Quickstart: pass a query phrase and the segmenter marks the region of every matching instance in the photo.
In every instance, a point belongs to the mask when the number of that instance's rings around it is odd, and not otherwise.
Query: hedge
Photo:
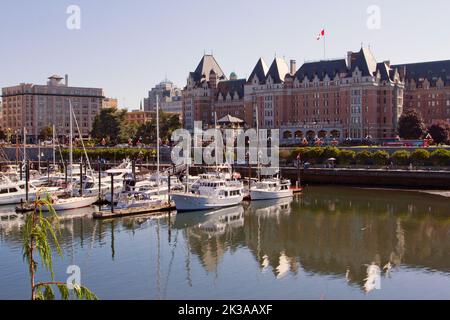
[[[355,157],[356,163],[356,164],[361,165],[369,165],[373,163],[373,154],[370,152],[365,150],[357,153]]]
[[[418,149],[411,153],[410,157],[411,163],[413,163],[415,165],[426,165],[428,162],[430,157],[430,153],[426,150],[422,149]]]
[[[448,150],[442,149],[438,149],[431,153],[430,157],[432,161],[433,165],[440,166],[449,166],[450,164],[450,151]]]
[[[389,161],[390,156],[388,152],[382,150],[376,151],[378,152],[373,153],[373,160],[374,164],[379,165],[386,165],[390,162]]]
[[[397,151],[392,154],[391,159],[395,165],[409,165],[410,163],[410,152],[409,152],[405,150],[399,150],[401,151]]]
[[[122,160],[126,158],[135,159],[146,159],[151,157],[155,155],[156,149],[146,149],[124,148],[97,148],[95,149],[87,149],[86,151],[90,160],[93,161],[97,160],[98,158],[108,160]],[[84,151],[81,149],[73,149],[73,158],[77,159],[84,155]],[[68,159],[69,151],[68,149],[62,149],[63,158]]]
[[[322,163],[329,158],[337,158],[337,164],[344,165],[356,164],[363,165],[371,165],[373,164],[383,166],[391,162],[396,165],[400,165],[405,166],[411,163],[418,166],[430,165],[439,166],[450,166],[450,150],[440,149],[436,150],[432,153],[424,149],[417,149],[411,153],[405,150],[401,150],[397,151],[391,155],[385,150],[380,150],[375,152],[371,152],[367,150],[363,150],[356,153],[352,150],[341,149],[334,147],[302,147],[294,149],[291,153],[284,150],[280,153],[280,157],[287,160],[295,160],[300,153],[301,161],[316,164]]]

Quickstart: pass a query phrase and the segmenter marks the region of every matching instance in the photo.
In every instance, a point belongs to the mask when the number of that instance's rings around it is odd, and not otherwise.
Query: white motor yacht
[[[212,177],[207,179],[201,178],[196,182],[194,183],[189,191],[184,193],[174,193],[170,195],[175,204],[178,211],[190,211],[207,210],[236,205],[242,202],[243,198],[243,186],[242,182],[235,180],[226,180],[222,178]]]
[[[263,179],[250,188],[250,196],[251,200],[266,200],[284,198],[293,196],[293,192],[290,188],[291,184],[290,180],[284,179],[284,180],[277,177],[273,178]]]

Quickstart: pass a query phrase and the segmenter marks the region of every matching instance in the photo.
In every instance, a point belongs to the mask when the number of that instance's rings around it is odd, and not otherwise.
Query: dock
[[[297,194],[299,194],[303,192],[303,188],[301,187],[291,187],[291,191],[292,190],[294,195]]]
[[[127,208],[123,209],[115,208],[113,212],[109,210],[99,211],[94,212],[92,215],[94,219],[105,219],[118,218],[137,215],[157,213],[172,211],[177,210],[175,205],[173,202],[169,204],[159,205],[152,205],[148,206],[131,208]]]

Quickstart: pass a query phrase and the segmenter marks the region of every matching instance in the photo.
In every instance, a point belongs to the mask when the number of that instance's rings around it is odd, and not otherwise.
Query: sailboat
[[[250,187],[250,198],[252,201],[259,200],[264,200],[277,199],[289,197],[293,197],[293,192],[290,188],[291,184],[290,180],[286,179],[282,179],[277,175],[272,177],[260,179],[257,183]],[[258,143],[257,144],[257,158],[258,176],[261,176],[260,164],[259,135],[259,122],[258,107],[256,104],[256,127]]]
[[[85,197],[81,196],[77,197],[73,197],[73,189],[70,189],[70,198],[52,198],[52,205],[55,211],[68,210],[86,207],[90,206],[96,202],[98,198],[97,196],[87,196]],[[69,155],[70,181],[73,181],[73,115],[74,117],[71,101],[69,98],[70,125],[69,148]],[[48,211],[49,209],[46,205],[41,209],[44,211]]]
[[[161,184],[159,169],[160,168],[159,155],[159,96],[156,96],[156,110],[157,132],[157,156],[156,185],[152,184],[151,181],[142,181],[137,183],[132,186],[126,186],[124,183],[124,189],[115,196],[117,203],[112,203],[108,206],[104,206],[96,210],[93,216],[102,217],[102,214],[115,209],[117,214],[129,214],[133,212],[140,213],[152,212],[158,209],[166,209],[171,208],[171,204],[168,201],[168,195],[170,191],[166,185],[166,192],[162,193],[160,192]],[[111,200],[111,196],[109,196],[109,202]],[[110,171],[112,175],[114,173]]]

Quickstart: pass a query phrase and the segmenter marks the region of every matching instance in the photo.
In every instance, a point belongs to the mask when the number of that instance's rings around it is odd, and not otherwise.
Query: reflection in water
[[[106,221],[96,221],[84,216],[91,211],[64,214],[61,224],[61,245],[68,259],[87,268],[93,267],[90,287],[103,289],[107,297],[133,298],[137,297],[157,299],[202,297],[207,299],[214,292],[216,298],[234,298],[237,286],[244,292],[249,290],[267,298],[292,298],[305,297],[320,298],[323,292],[311,294],[322,282],[318,279],[339,279],[339,293],[335,297],[350,297],[356,287],[361,295],[383,294],[390,298],[401,298],[409,292],[377,290],[379,285],[394,283],[397,278],[406,276],[408,269],[438,279],[437,283],[448,283],[450,270],[450,241],[449,199],[409,192],[380,191],[345,188],[311,187],[300,197],[258,202],[214,211],[162,215],[158,217],[143,216]],[[7,215],[8,209],[0,208],[0,262],[15,256],[21,257],[21,242],[20,231],[24,219],[17,215]],[[0,268],[0,298],[6,296],[3,288],[9,283],[7,276],[26,278],[26,270],[16,270],[13,262]],[[98,279],[98,269],[107,269],[111,274],[107,281]],[[113,289],[122,278],[128,289],[123,294]],[[282,288],[291,285],[299,288],[294,295],[286,295]],[[422,291],[419,281],[415,287],[419,298]],[[282,281],[284,287],[274,286],[272,281]],[[439,297],[450,298],[449,292]],[[27,292],[25,284],[20,290]],[[293,279],[286,282],[282,279]]]
[[[207,272],[217,272],[217,267],[222,256],[224,255],[227,245],[235,239],[234,229],[241,229],[244,225],[244,208],[241,206],[236,206],[207,212],[202,211],[198,212],[181,213],[177,215],[175,219],[174,228],[179,229],[183,229],[190,250],[201,259],[201,262]]]

